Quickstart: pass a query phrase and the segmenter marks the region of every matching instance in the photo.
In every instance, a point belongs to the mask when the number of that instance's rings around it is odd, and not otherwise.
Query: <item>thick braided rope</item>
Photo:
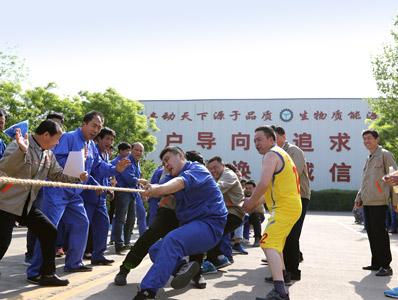
[[[90,185],[78,184],[59,182],[46,181],[42,180],[24,179],[8,177],[0,177],[0,183],[10,183],[18,185],[42,186],[50,187],[63,188],[73,188],[93,190],[105,190],[125,192],[144,192],[144,190],[138,189],[126,188],[106,186],[98,186]]]

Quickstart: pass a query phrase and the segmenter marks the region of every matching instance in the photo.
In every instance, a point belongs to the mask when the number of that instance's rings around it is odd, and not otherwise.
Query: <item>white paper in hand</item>
[[[84,149],[80,150],[82,151],[73,151],[69,152],[69,153],[63,172],[66,176],[67,175],[79,178],[80,174],[84,172]]]

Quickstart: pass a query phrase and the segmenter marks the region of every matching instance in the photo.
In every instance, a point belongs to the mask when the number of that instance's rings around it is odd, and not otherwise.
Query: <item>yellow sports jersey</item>
[[[274,173],[272,181],[269,185],[265,194],[266,203],[269,208],[278,209],[278,208],[290,210],[301,209],[300,186],[299,177],[297,173],[296,167],[293,161],[289,155],[281,148],[276,145],[269,150],[275,153],[279,156],[283,163],[282,169]]]

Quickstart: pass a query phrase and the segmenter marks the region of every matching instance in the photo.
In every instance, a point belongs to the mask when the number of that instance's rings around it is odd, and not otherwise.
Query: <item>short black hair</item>
[[[49,119],[41,122],[37,128],[35,130],[35,134],[40,135],[41,135],[47,132],[51,135],[49,136],[53,136],[57,134],[62,134],[63,132],[61,125],[59,123]]]
[[[51,119],[55,120],[53,119],[59,120],[59,121],[63,126],[64,122],[64,115],[62,113],[56,112],[49,112],[46,118],[47,119]]]
[[[279,126],[272,125],[271,127],[274,131],[276,134],[281,135],[285,135],[285,131],[284,128],[283,128]]]
[[[372,129],[367,129],[362,132],[362,137],[366,136],[364,135],[371,134],[376,140],[379,136],[379,134],[376,130]]]
[[[185,153],[185,157],[188,161],[197,162],[203,165],[205,164],[203,156],[198,152],[194,150],[190,150],[192,151],[188,151]]]
[[[0,117],[5,117],[5,119],[7,119],[7,115],[8,116],[5,110],[1,108],[0,109]]]
[[[185,153],[184,152],[180,147],[176,146],[166,146],[161,152],[159,156],[162,161],[164,155],[168,152],[170,152],[176,155],[179,154],[180,154],[184,157],[185,157]]]
[[[246,185],[250,184],[251,185],[254,187],[256,187],[256,183],[252,180],[248,180],[250,181],[246,181],[245,184]]]
[[[118,150],[119,152],[123,150],[126,150],[131,149],[131,145],[128,143],[126,142],[122,142],[118,144]]]
[[[270,136],[275,142],[276,140],[276,138],[275,133],[272,127],[268,125],[264,125],[264,126],[257,127],[255,130],[255,132],[262,131],[264,132],[265,136],[269,138]]]
[[[224,163],[221,157],[219,156],[215,156],[211,158],[207,161],[207,164],[212,163],[210,162],[216,161],[224,165]]]
[[[114,137],[115,138],[116,138],[116,134],[115,131],[108,127],[103,127],[105,128],[102,128],[100,132],[97,136],[97,138],[99,138],[103,139],[106,135],[110,135]]]
[[[83,118],[83,122],[85,123],[89,123],[91,121],[97,116],[100,118],[102,123],[104,123],[104,117],[102,113],[97,111],[91,111],[87,113],[86,113]]]

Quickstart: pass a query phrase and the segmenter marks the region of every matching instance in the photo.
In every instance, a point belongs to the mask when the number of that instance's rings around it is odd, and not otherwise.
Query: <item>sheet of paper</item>
[[[75,177],[79,177],[82,172],[83,174],[84,170],[84,151],[83,149],[80,151],[73,151],[69,152],[69,153],[63,172],[64,174]]]

